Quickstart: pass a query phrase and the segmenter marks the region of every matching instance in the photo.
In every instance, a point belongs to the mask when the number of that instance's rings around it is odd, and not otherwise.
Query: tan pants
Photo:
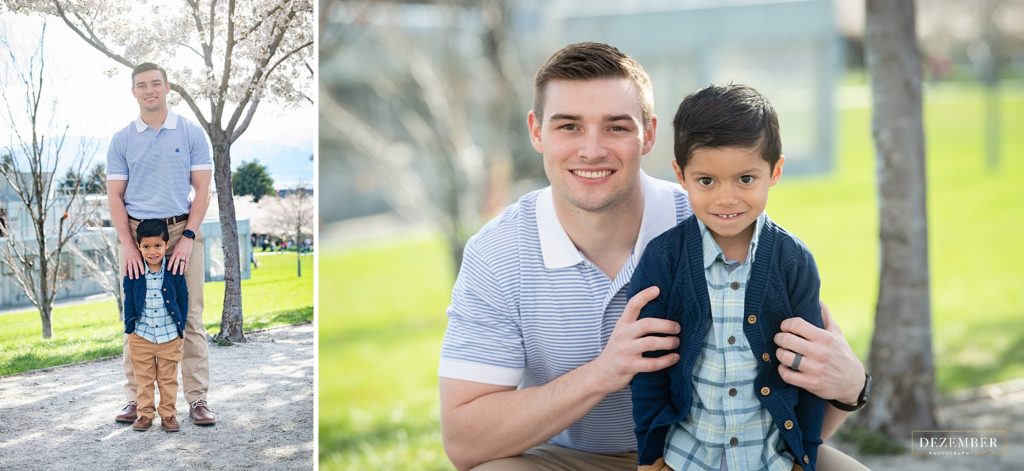
[[[539,470],[549,471],[566,470],[633,471],[637,469],[637,453],[629,453],[614,455],[604,455],[579,451],[547,444],[532,448],[521,455],[488,462],[475,467],[472,471],[516,471]],[[868,469],[852,458],[837,449],[824,445],[818,447],[817,469],[821,471],[859,471]]]
[[[182,356],[183,338],[178,338],[171,341],[159,344],[151,342],[134,333],[128,335],[128,343],[131,347],[130,361],[134,378],[141,387],[137,395],[138,407],[138,415],[152,420],[154,412],[154,380],[156,381],[160,397],[159,408],[156,410],[161,418],[176,416],[176,399],[178,386],[177,379],[178,364]]]
[[[183,354],[181,361],[181,376],[185,399],[190,405],[198,400],[206,400],[209,383],[209,370],[207,334],[203,322],[203,289],[205,278],[205,261],[204,240],[200,231],[196,231],[196,235],[185,276],[189,303],[186,324],[184,331]],[[138,389],[130,361],[130,345],[126,334],[124,341],[123,366],[126,379],[125,394],[127,402],[137,401]],[[169,248],[166,255],[171,254],[186,225],[185,221],[169,226]],[[133,237],[139,222],[129,219],[130,230]],[[124,261],[123,254],[119,254],[119,262],[123,271]]]

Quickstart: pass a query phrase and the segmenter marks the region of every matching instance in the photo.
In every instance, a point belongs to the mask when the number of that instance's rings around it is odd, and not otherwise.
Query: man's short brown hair
[[[632,80],[636,86],[643,116],[643,122],[646,129],[650,127],[653,114],[653,88],[648,74],[636,60],[607,44],[591,42],[583,42],[566,46],[553,54],[538,70],[535,77],[535,85],[533,111],[539,122],[543,120],[543,112],[545,97],[545,90],[547,83],[553,80],[585,80],[627,78]]]
[[[152,70],[156,70],[160,72],[162,76],[164,82],[169,85],[166,71],[158,65],[153,63],[146,62],[136,65],[132,72],[132,86],[135,87],[135,78],[139,73],[147,72]]]

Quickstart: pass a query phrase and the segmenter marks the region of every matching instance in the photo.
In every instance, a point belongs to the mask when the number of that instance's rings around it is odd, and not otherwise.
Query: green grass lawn
[[[57,307],[52,314],[53,326],[53,339],[41,339],[41,323],[37,310],[0,314],[0,376],[26,371],[84,361],[120,354],[122,347],[123,324],[118,321],[115,301],[111,298],[101,301]],[[249,330],[313,321],[313,292],[312,255],[303,255],[303,278],[296,277],[296,260],[293,254],[263,256],[259,257],[260,268],[252,271],[252,279],[242,281],[244,329]],[[212,336],[219,331],[224,288],[224,282],[209,282],[204,286],[204,324]]]
[[[321,469],[451,469],[442,451],[439,428],[436,370],[454,272],[440,238],[429,234],[412,234],[396,239],[328,250],[320,260],[320,453]],[[1004,93],[1003,168],[992,174],[985,169],[980,89],[972,86],[947,86],[926,90],[926,110],[930,261],[934,347],[939,389],[945,392],[1024,376],[1024,282],[1024,246],[1015,239],[1024,231],[1024,189],[1024,134],[1009,132],[1016,123],[1024,122],[1024,90],[1007,88]],[[874,318],[878,278],[878,224],[873,145],[869,110],[859,106],[840,110],[838,171],[824,178],[786,178],[772,191],[768,209],[773,218],[803,239],[815,254],[823,281],[823,296],[858,354],[866,361]]]

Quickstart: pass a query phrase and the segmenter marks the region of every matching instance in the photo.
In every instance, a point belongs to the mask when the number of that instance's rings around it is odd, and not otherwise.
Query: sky
[[[46,20],[45,52],[46,64],[44,92],[57,99],[59,122],[70,124],[69,135],[97,137],[104,142],[98,151],[97,162],[104,161],[106,152],[106,140],[138,116],[138,106],[131,93],[130,70],[108,58],[88,45],[59,19],[50,18]],[[256,157],[269,168],[274,179],[280,183],[312,182],[314,164],[307,158],[313,153],[316,125],[315,107],[307,102],[290,109],[262,101],[248,129],[232,147],[232,167]],[[7,38],[17,54],[28,55],[34,52],[38,44],[44,18],[37,15],[32,16],[3,13],[0,23],[0,34]],[[0,148],[11,144],[11,134],[6,119],[0,119]],[[190,109],[182,102],[171,106],[175,112],[196,122]],[[3,57],[0,66],[0,75],[10,61],[5,48],[0,46]],[[13,107],[20,106],[20,96],[9,93]],[[6,112],[0,100],[0,114]],[[20,108],[13,108],[15,113],[21,112]]]

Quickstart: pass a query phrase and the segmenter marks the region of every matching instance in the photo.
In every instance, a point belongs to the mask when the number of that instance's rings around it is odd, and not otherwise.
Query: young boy
[[[159,414],[161,418],[161,428],[168,432],[177,432],[180,428],[176,418],[177,375],[178,365],[182,358],[183,334],[188,307],[188,295],[184,276],[165,270],[164,266],[169,237],[167,225],[163,220],[150,219],[140,222],[136,231],[136,241],[147,268],[145,275],[134,280],[126,275],[124,279],[124,311],[125,333],[129,335],[127,346],[133,373],[139,386],[138,401],[138,417],[132,426],[135,431],[146,431],[152,426],[154,411],[154,379],[159,387],[160,395]]]
[[[681,324],[679,362],[668,369],[636,375],[631,386],[640,469],[787,470],[814,470],[824,414],[824,400],[786,383],[780,377],[773,338],[784,319],[798,316],[821,328],[818,273],[812,255],[801,242],[778,226],[764,213],[769,189],[781,178],[783,161],[777,116],[771,104],[754,89],[741,85],[708,86],[683,100],[674,119],[674,170],[681,185],[687,190],[694,215],[650,242],[630,281],[629,297],[655,284],[660,287],[660,296],[643,308],[640,317],[666,318]],[[799,356],[789,367],[799,369]],[[662,350],[648,355],[659,356],[670,353]]]

